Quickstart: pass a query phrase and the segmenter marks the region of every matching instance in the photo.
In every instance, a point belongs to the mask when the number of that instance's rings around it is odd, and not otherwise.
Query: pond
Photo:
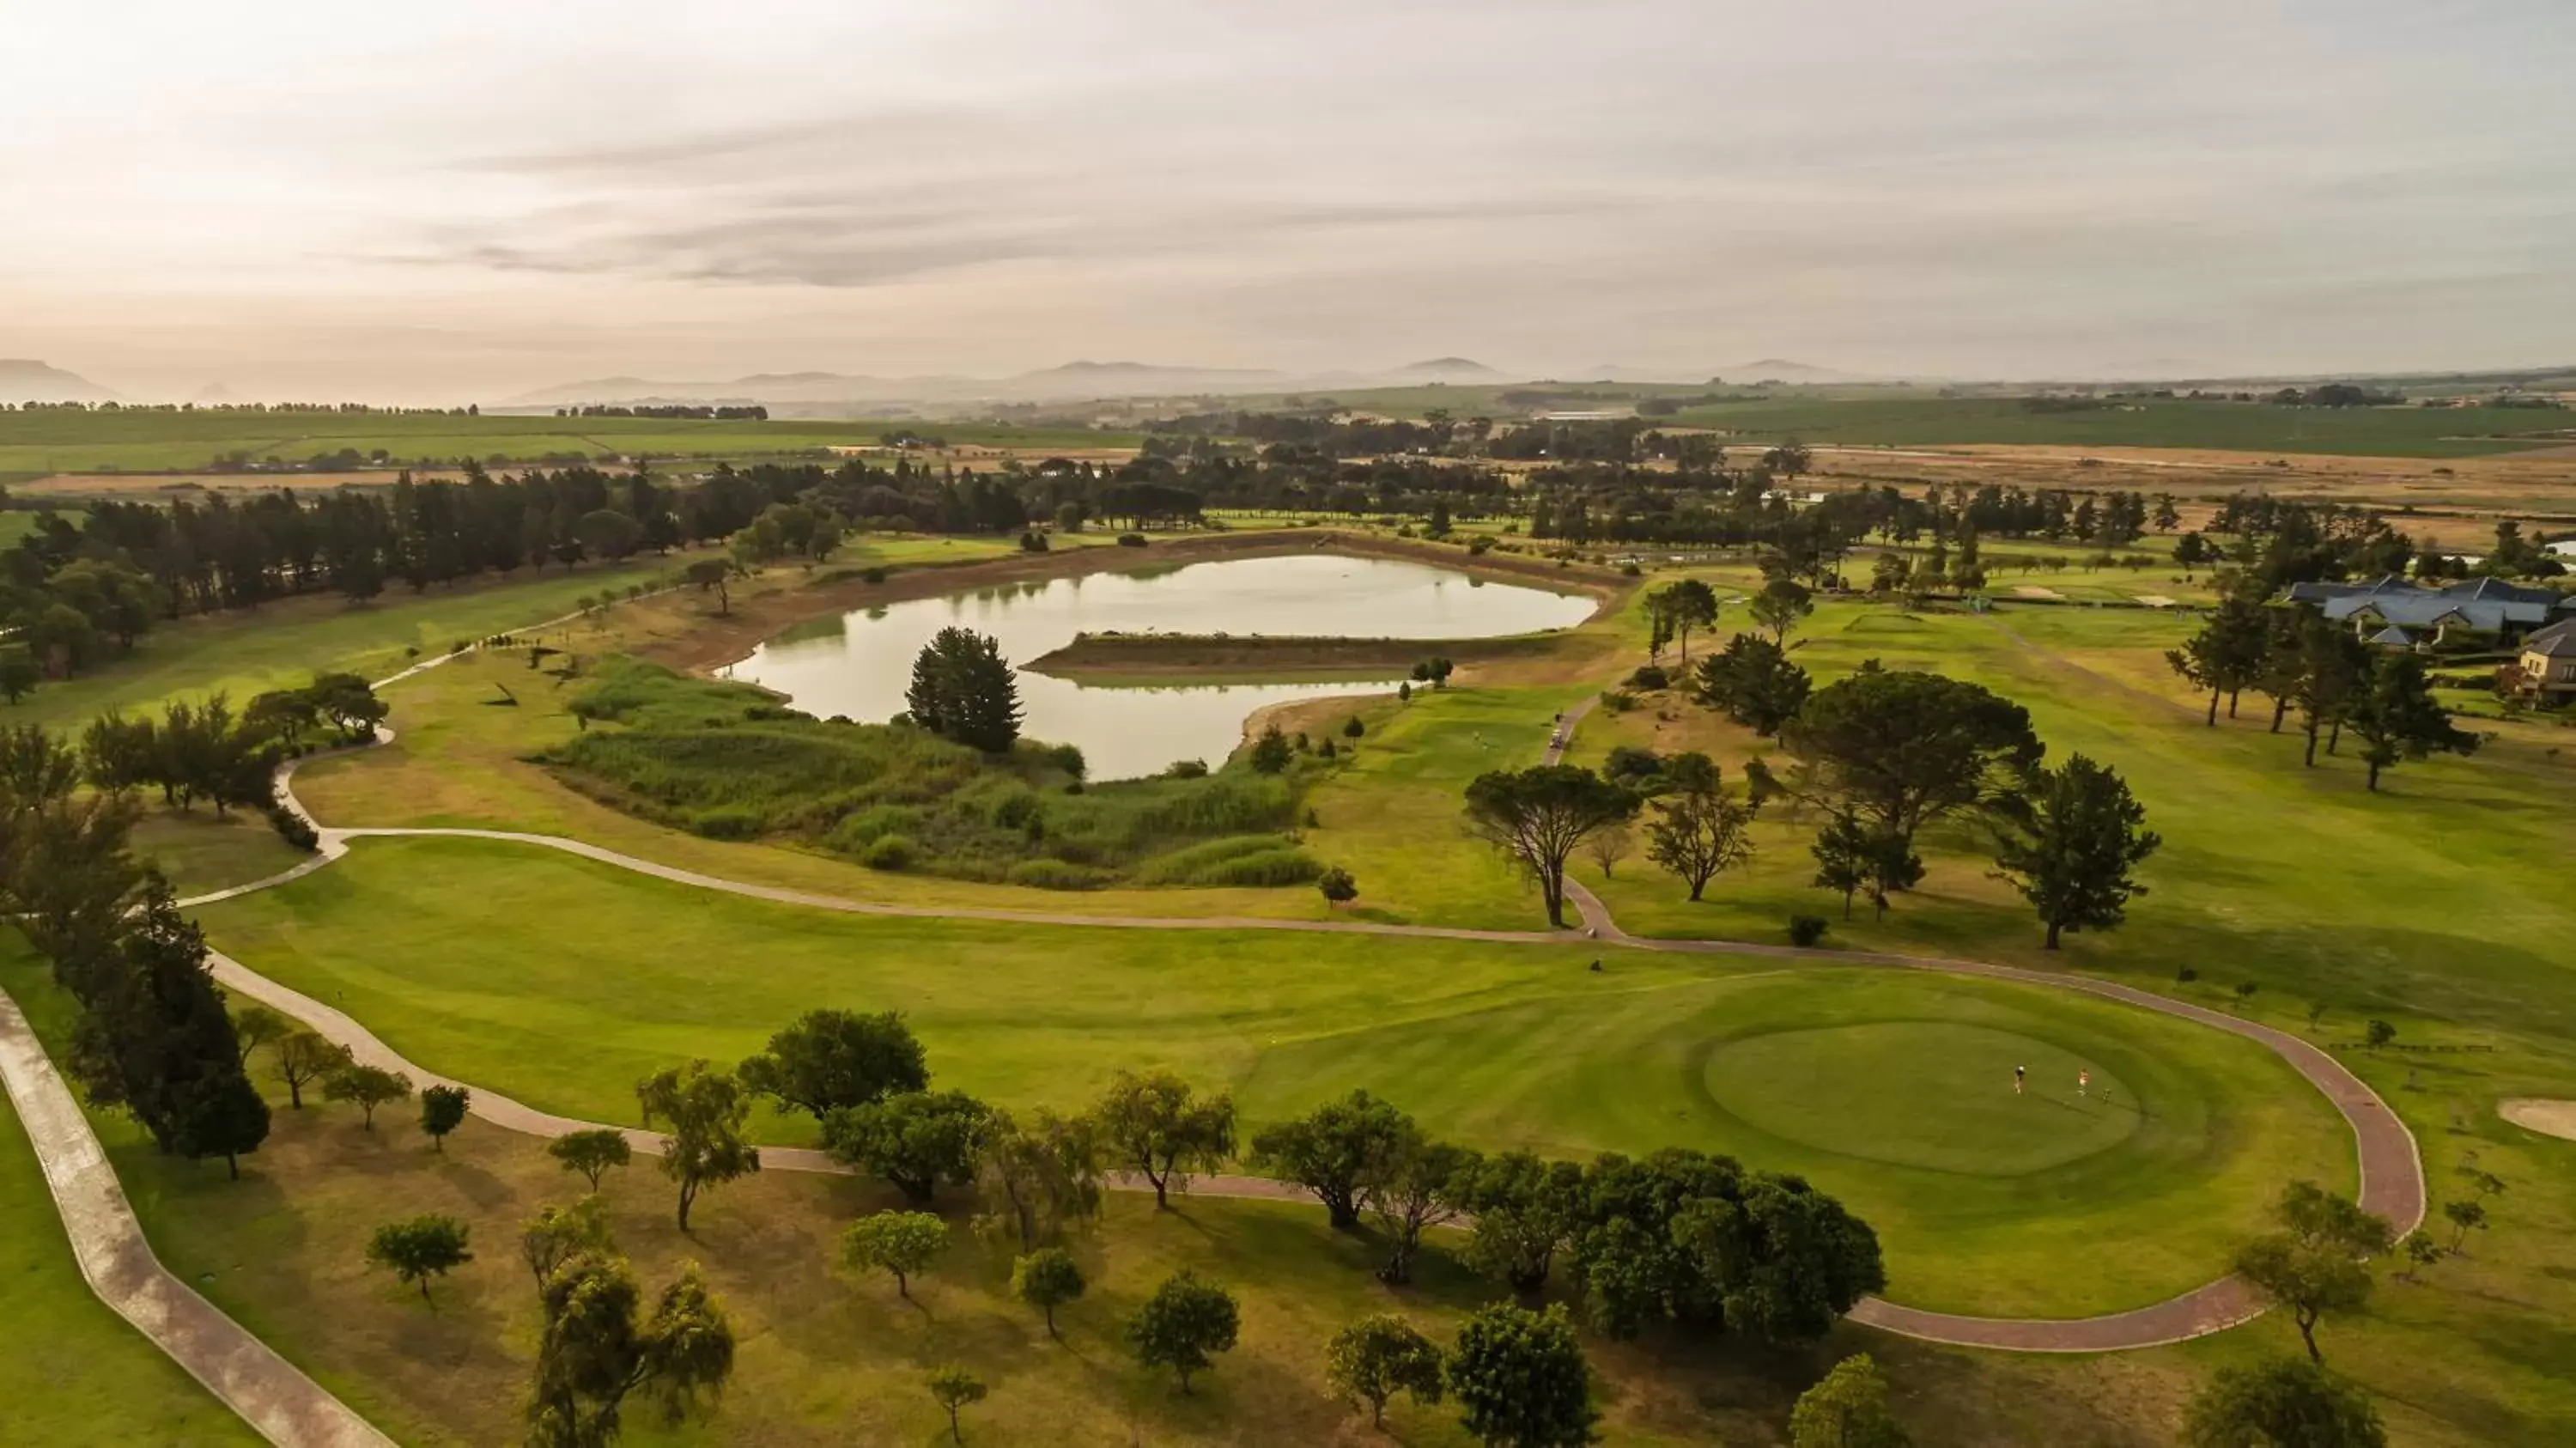
[[[1438,639],[1504,636],[1574,626],[1594,612],[1592,598],[1494,582],[1407,561],[1320,554],[1206,562],[1033,581],[859,610],[804,626],[771,640],[726,672],[779,692],[808,714],[879,722],[903,711],[913,658],[939,629],[957,624],[994,637],[1006,658],[1020,666],[1071,642],[1078,632],[1166,633]],[[1234,749],[1248,715],[1272,704],[1315,697],[1392,691],[1398,680],[1120,687],[1083,685],[1022,670],[1019,681],[1027,738],[1079,746],[1095,779],[1130,778],[1158,772],[1177,760],[1199,758],[1214,766]]]

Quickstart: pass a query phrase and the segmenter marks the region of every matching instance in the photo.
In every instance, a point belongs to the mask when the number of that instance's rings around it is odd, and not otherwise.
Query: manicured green
[[[1709,1053],[1703,1081],[1714,1104],[1748,1128],[1825,1152],[1891,1165],[1993,1177],[2025,1176],[2115,1148],[2147,1127],[2169,1128],[2177,1114],[2165,1099],[2149,1100],[2097,1062],[2103,1042],[2085,1055],[2048,1040],[1990,1026],[1890,1020],[1778,1030],[1726,1040]],[[2018,1092],[1998,1089],[2014,1066],[2026,1066],[2035,1080]],[[2079,1091],[2079,1071],[2092,1077]]]
[[[1570,948],[1255,932],[1171,932],[859,918],[716,895],[552,853],[476,841],[370,840],[322,876],[204,911],[213,938],[247,964],[353,1011],[416,1061],[551,1109],[624,1121],[635,1077],[690,1054],[736,1060],[797,1011],[819,1005],[904,1011],[929,1048],[936,1080],[1008,1104],[1084,1105],[1116,1068],[1167,1065],[1204,1086],[1234,1086],[1248,1119],[1278,1119],[1362,1085],[1471,1142],[1573,1155],[1685,1145],[1732,1151],[1757,1166],[1803,1171],[1848,1198],[1886,1234],[1897,1293],[1908,1301],[1981,1310],[2100,1310],[2148,1302],[2212,1276],[2285,1162],[2329,1181],[2350,1177],[2348,1141],[2324,1102],[2261,1049],[2178,1021],[2027,988],[1838,968],[1788,975],[1762,960],[1621,953],[1598,975]],[[1920,1091],[1857,1051],[1844,1064],[1884,1090],[1846,1096],[1873,1114],[1852,1136],[1798,1124],[1801,1074],[1709,1086],[1734,1041],[1758,1031],[1865,1027],[1887,1022],[1938,1022],[1923,1059],[1956,1053],[1944,1093]],[[2135,1120],[2075,1108],[2071,1069],[2035,1086],[2016,1117],[1981,1102],[1965,1127],[1944,1121],[1976,1072],[2007,1102],[2013,1058],[1996,1034],[2031,1040],[2034,1070],[2075,1059],[2099,1064]],[[2070,1280],[2057,1257],[2108,1232],[2129,1244],[2121,1259]],[[1955,1154],[1945,1166],[1911,1163],[1884,1145],[1909,1134],[1945,1134]],[[771,1136],[802,1139],[810,1126],[772,1119]]]

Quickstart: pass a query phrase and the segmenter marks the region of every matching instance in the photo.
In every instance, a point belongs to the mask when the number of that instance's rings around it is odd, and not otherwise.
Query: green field
[[[140,639],[132,652],[71,680],[45,683],[15,706],[0,706],[0,721],[74,729],[107,710],[148,708],[165,699],[227,691],[237,705],[256,692],[308,681],[314,673],[339,670],[377,679],[462,643],[551,619],[573,611],[579,598],[639,585],[654,586],[679,565],[672,559],[643,557],[621,565],[603,565],[419,593],[394,591],[371,603],[355,606],[338,597],[308,597],[273,604],[261,610],[195,615],[157,628]]]
[[[1823,681],[1876,657],[1888,668],[1929,668],[1982,683],[2026,706],[2053,760],[2080,751],[2123,772],[2166,842],[2140,871],[2149,888],[2119,933],[2069,936],[2062,963],[2117,972],[2151,988],[2172,989],[2177,968],[2194,967],[2209,1000],[2253,981],[2258,1007],[2294,1019],[2313,1001],[2348,1034],[2364,1014],[2417,1014],[2465,1029],[2516,1034],[2556,1056],[2576,1037],[2576,960],[2564,948],[2575,917],[2555,864],[2576,847],[2576,812],[2544,802],[2576,798],[2576,762],[2545,727],[2502,736],[2473,757],[2403,764],[2369,794],[2358,761],[2320,754],[2320,768],[2303,770],[2296,736],[2268,734],[2269,703],[2248,695],[2240,718],[2209,729],[2162,659],[2194,621],[2145,611],[2003,606],[1991,614],[1908,613],[1890,605],[1827,604],[1807,624],[1796,656]],[[2044,961],[2026,904],[1989,877],[1988,841],[1981,829],[1948,828],[1935,835],[1922,890],[1899,899],[1885,921],[1841,920],[1840,900],[1811,886],[1813,821],[1778,809],[1755,830],[1759,854],[1693,906],[1677,883],[1640,858],[1621,865],[1612,881],[1584,873],[1629,930],[1671,935],[1763,938],[1795,909],[1827,914],[1846,945]],[[1597,763],[1617,743],[1708,748],[1733,772],[1768,744],[1698,708],[1659,701],[1652,709],[1588,720],[1575,757]]]
[[[637,1412],[623,1441],[643,1445],[828,1445],[948,1441],[920,1379],[936,1363],[963,1362],[993,1386],[993,1398],[967,1415],[968,1441],[1226,1445],[1360,1441],[1364,1426],[1322,1383],[1325,1340],[1360,1313],[1396,1310],[1441,1341],[1493,1290],[1454,1261],[1455,1237],[1435,1229],[1412,1287],[1391,1291],[1374,1278],[1378,1239],[1330,1232],[1320,1211],[1298,1204],[1177,1198],[1172,1213],[1123,1192],[1072,1245],[1091,1284],[1084,1300],[1062,1311],[1060,1344],[1007,1291],[1009,1252],[973,1232],[962,1195],[944,1198],[953,1246],[904,1300],[886,1283],[833,1268],[834,1236],[851,1217],[898,1204],[889,1188],[851,1179],[772,1171],[706,1193],[686,1237],[672,1227],[669,1184],[648,1167],[611,1173],[604,1189],[618,1241],[648,1285],[698,1262],[737,1328],[734,1381],[711,1417],[675,1431]],[[576,1186],[533,1140],[470,1121],[436,1154],[389,1111],[366,1133],[345,1106],[291,1111],[278,1099],[272,1137],[233,1183],[218,1166],[164,1158],[124,1119],[93,1113],[101,1137],[164,1263],[401,1443],[475,1447],[517,1441],[536,1325],[532,1288],[513,1244],[522,1221]],[[1844,1329],[1820,1347],[1751,1353],[1680,1350],[1663,1341],[1588,1343],[1608,1443],[1656,1447],[1775,1442],[1795,1395],[1839,1355],[1868,1349],[1910,1388],[1909,1418],[1925,1443],[2152,1443],[2157,1413],[2139,1416],[2139,1385],[2179,1383],[2207,1344],[2102,1372],[2100,1360],[1977,1355]],[[22,1341],[0,1366],[0,1384],[19,1390],[7,1422],[67,1448],[256,1442],[228,1419],[163,1404],[150,1358],[120,1360],[117,1340],[45,1313],[22,1321],[64,1347]],[[1185,1398],[1127,1357],[1117,1331],[1157,1281],[1183,1267],[1235,1290],[1243,1302],[1242,1342]],[[368,1233],[390,1216],[443,1212],[469,1225],[478,1259],[439,1283],[435,1309],[362,1259]],[[0,979],[59,1050],[66,1001],[14,941],[0,949]],[[1389,1410],[1390,1440],[1423,1448],[1470,1448],[1452,1409],[1399,1402]],[[41,1242],[53,1232],[49,1207],[0,1195],[0,1232]]]
[[[94,1295],[79,1270],[21,1121],[0,1094],[0,1320],[8,1324],[10,1350],[0,1353],[0,1401],[9,1441],[77,1448],[144,1443],[160,1445],[248,1445],[264,1441]]]
[[[2042,990],[1773,959],[1227,931],[1182,933],[853,917],[713,895],[518,846],[378,839],[304,882],[203,912],[215,946],[353,1013],[415,1059],[560,1110],[626,1120],[635,1075],[692,1054],[738,1058],[795,1011],[826,1002],[908,1010],[946,1083],[1006,1102],[1079,1103],[1116,1067],[1167,1063],[1267,1119],[1364,1083],[1462,1139],[1562,1153],[1697,1144],[1810,1177],[1848,1200],[1886,1235],[1894,1299],[1968,1311],[2074,1312],[2139,1303],[2211,1276],[2281,1178],[2304,1174],[2350,1187],[2350,1139],[2313,1093],[2258,1047],[2180,1022]],[[2329,1363],[2371,1390],[2401,1444],[2553,1443],[2575,1409],[2576,1149],[2499,1122],[2500,1095],[2576,1096],[2576,997],[2567,977],[2576,762],[2561,730],[2506,725],[2477,757],[2401,766],[2373,797],[2348,758],[2300,770],[2296,739],[2265,734],[2261,701],[2210,731],[2161,661],[2190,619],[2138,610],[2008,605],[1984,617],[1845,602],[1806,621],[1796,657],[1826,680],[1869,658],[1981,680],[2028,706],[2053,758],[2080,749],[2121,769],[2166,837],[2128,928],[2043,954],[2029,909],[1992,878],[1978,832],[1944,827],[1927,841],[1932,875],[1883,922],[1836,919],[1831,943],[2064,967],[2243,1012],[2331,1048],[2385,1096],[2421,1141],[2435,1203],[2462,1194],[2455,1166],[2500,1174],[2495,1228],[2409,1284],[2385,1272],[2368,1315],[2328,1322]],[[1314,1343],[1373,1289],[1330,1278],[1337,1245],[1294,1210],[1198,1203],[1172,1236],[1117,1216],[1100,1240],[1131,1290],[1147,1264],[1218,1261],[1262,1295],[1267,1327],[1224,1416],[1181,1419],[1108,1350],[1078,1378],[1029,1367],[985,1264],[920,1338],[851,1311],[853,1287],[812,1268],[843,1196],[780,1175],[712,1199],[728,1234],[699,1245],[760,1326],[743,1387],[790,1397],[741,1410],[706,1440],[803,1442],[824,1431],[928,1440],[929,1417],[866,1418],[936,1352],[993,1364],[1030,1397],[995,1405],[994,1431],[1195,1442],[1279,1423],[1262,1441],[1322,1441],[1333,1429],[1311,1379]],[[400,1201],[436,1200],[505,1235],[545,1180],[526,1144],[469,1126],[466,1163],[415,1163],[289,1120],[246,1193],[110,1142],[173,1265],[285,1263],[277,1275],[218,1268],[217,1298],[407,1438],[488,1442],[507,1404],[451,1404],[429,1361],[506,1399],[527,1327],[506,1251],[425,1337],[398,1293],[350,1263],[362,1225]],[[498,656],[426,673],[393,692],[397,744],[308,770],[298,785],[330,823],[472,823],[552,830],[720,874],[906,902],[1148,914],[1324,915],[1312,890],[1117,890],[1076,897],[882,874],[787,850],[698,839],[605,810],[525,761],[576,728],[550,695],[510,711],[481,704],[524,665]],[[1457,829],[1459,791],[1474,774],[1535,759],[1550,720],[1644,659],[1634,605],[1584,628],[1559,652],[1469,670],[1452,690],[1366,704],[1358,759],[1315,792],[1306,847],[1360,875],[1360,918],[1535,928],[1537,898]],[[1923,1442],[2170,1442],[2178,1404],[2214,1365],[2296,1345],[2278,1318],[2201,1343],[2099,1360],[2045,1361],[1933,1351],[1853,1328],[1835,1341],[1880,1355]],[[1770,1442],[1808,1362],[1761,1383],[1758,1353],[1589,1344],[1616,1384],[1613,1442]],[[1776,941],[1791,910],[1840,915],[1804,856],[1815,823],[1773,809],[1757,827],[1762,853],[1695,905],[1641,857],[1580,871],[1639,933]],[[1760,742],[1679,699],[1587,719],[1575,758],[1596,763],[1613,743],[1711,750],[1735,773]],[[713,605],[673,595],[578,628],[585,651],[681,640]],[[266,873],[266,851],[163,821],[157,845],[206,881]],[[619,1207],[645,1230],[662,1184],[638,1173]],[[1449,1276],[1412,1303],[1438,1318],[1474,1292]],[[2374,1055],[2356,1044],[2365,1017],[2394,1020],[2399,1044]],[[205,668],[278,645],[242,633],[215,644]],[[1400,1423],[1403,1442],[1451,1442],[1438,1412]],[[2069,593],[2096,583],[2071,571],[2032,579]]]
[[[1936,397],[1924,389],[1888,384],[1769,387],[1761,400],[1704,403],[1649,422],[1656,426],[1721,430],[1763,446],[1793,437],[1812,443],[1903,446],[2029,445],[2161,448],[2396,457],[2471,457],[2576,443],[2576,412],[2537,409],[2385,407],[2342,409],[2280,407],[2271,404],[2159,399],[2122,400],[2084,411],[2034,411],[2019,396]],[[1436,408],[1460,419],[1483,414],[1509,423],[1533,410],[1503,399],[1515,392],[1560,394],[1543,408],[1623,413],[1641,399],[1746,390],[1730,378],[1729,385],[1583,382],[1441,385],[1335,391],[1330,399],[1345,409],[1415,419]],[[1219,411],[1281,409],[1284,395],[1227,399]]]
[[[2139,401],[2074,412],[2035,412],[2010,398],[1732,402],[1686,410],[1670,419],[1674,426],[1720,429],[1763,444],[1795,436],[1811,443],[1914,445],[2028,444],[2085,447],[2132,447],[2408,457],[2472,457],[2576,442],[2576,413],[2525,409],[2293,408],[2261,403]]]
[[[1954,1310],[2084,1312],[2142,1305],[2214,1276],[2280,1169],[2349,1182],[2348,1142],[2327,1106],[2259,1048],[2179,1022],[2019,988],[1842,970],[1783,972],[1762,962],[1628,955],[1596,975],[1569,949],[1261,933],[1088,930],[854,918],[707,893],[524,847],[441,840],[367,841],[325,875],[206,910],[201,919],[228,952],[265,974],[353,1011],[414,1059],[562,1112],[625,1120],[632,1081],[676,1058],[738,1059],[799,1010],[821,1005],[906,1011],[948,1083],[1003,1102],[1078,1107],[1120,1067],[1167,1065],[1205,1084],[1239,1087],[1247,1117],[1274,1120],[1363,1085],[1469,1142],[1575,1156],[1688,1144],[1807,1174],[1860,1208],[1887,1237],[1897,1295]],[[1909,1021],[2006,1099],[2012,1056],[2101,1063],[2119,1098],[2078,1104],[2070,1067],[2001,1117],[1914,1089],[1902,1060],[1854,1049],[1841,1033]],[[1866,1114],[1836,1127],[1819,1121],[1802,1078],[1830,1062],[1865,1080]],[[1764,1084],[1734,1073],[1736,1043],[1785,1029],[1808,1032],[1799,1063]],[[2107,1233],[2129,1244],[2121,1260],[2070,1282],[2056,1259]],[[1892,1152],[1887,1143],[1931,1133],[1951,1142],[1946,1162]]]
[[[830,445],[875,445],[889,431],[919,431],[958,444],[1046,450],[1134,446],[1136,436],[1079,429],[858,419],[744,421],[507,415],[274,413],[218,411],[80,411],[44,409],[0,413],[0,471],[35,473],[116,471],[149,472],[207,469],[231,452],[295,463],[345,449],[388,452],[394,461],[475,459],[520,462],[561,454],[607,457],[714,458],[810,453]]]

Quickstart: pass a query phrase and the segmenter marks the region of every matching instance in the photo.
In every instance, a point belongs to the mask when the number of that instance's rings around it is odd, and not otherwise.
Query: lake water
[[[1398,681],[1090,687],[1026,671],[1024,665],[1088,632],[1319,636],[1437,640],[1511,635],[1574,626],[1594,612],[1592,598],[1481,580],[1419,563],[1322,554],[1206,562],[1034,581],[856,611],[806,625],[771,640],[726,672],[782,693],[808,714],[879,722],[903,711],[914,657],[938,630],[955,624],[995,637],[1005,657],[1019,666],[1025,737],[1079,746],[1095,779],[1155,774],[1176,760],[1196,758],[1215,766],[1239,743],[1245,718],[1271,704],[1314,697],[1392,691]]]

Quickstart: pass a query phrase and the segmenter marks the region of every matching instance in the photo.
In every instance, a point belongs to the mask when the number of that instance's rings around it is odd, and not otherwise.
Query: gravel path
[[[323,843],[316,857],[276,877],[180,902],[194,906],[265,889],[314,871],[345,855],[352,839],[375,837],[471,838],[554,849],[675,883],[791,905],[867,915],[988,920],[1075,927],[1177,930],[1282,930],[1579,946],[1603,941],[1626,949],[1766,957],[1932,971],[2078,992],[2181,1018],[2254,1041],[2284,1058],[2342,1114],[2355,1134],[2363,1208],[2386,1217],[2401,1234],[2421,1224],[2427,1204],[2420,1155],[2411,1133],[2376,1093],[2323,1050],[2287,1032],[2118,983],[1975,961],[1740,942],[1630,936],[1590,890],[1568,875],[1566,895],[1584,923],[1579,931],[1476,930],[1360,922],[1221,917],[1117,917],[1019,910],[898,906],[725,879],[642,859],[577,840],[522,832],[423,828],[330,828],[313,821]],[[2230,1276],[2148,1307],[2083,1319],[2005,1319],[1930,1312],[1871,1298],[1855,1307],[1853,1321],[1942,1344],[2024,1351],[2103,1352],[2156,1346],[2216,1332],[2259,1315],[2264,1304],[2247,1285]],[[348,1016],[216,955],[213,968],[222,983],[303,1020],[371,1062],[404,1071],[422,1084],[447,1080],[402,1059]],[[509,1129],[549,1136],[594,1125],[544,1113],[474,1087],[474,1113]],[[1305,1193],[1267,1178],[1222,1175],[1199,1178],[1192,1190],[1200,1195],[1296,1199]],[[774,1170],[842,1171],[811,1149],[766,1148],[763,1163]],[[1559,763],[1595,700],[1569,710],[1551,730],[1544,761]],[[291,790],[292,762],[278,777],[280,801],[311,820]],[[629,1129],[638,1151],[658,1152],[658,1136]]]

